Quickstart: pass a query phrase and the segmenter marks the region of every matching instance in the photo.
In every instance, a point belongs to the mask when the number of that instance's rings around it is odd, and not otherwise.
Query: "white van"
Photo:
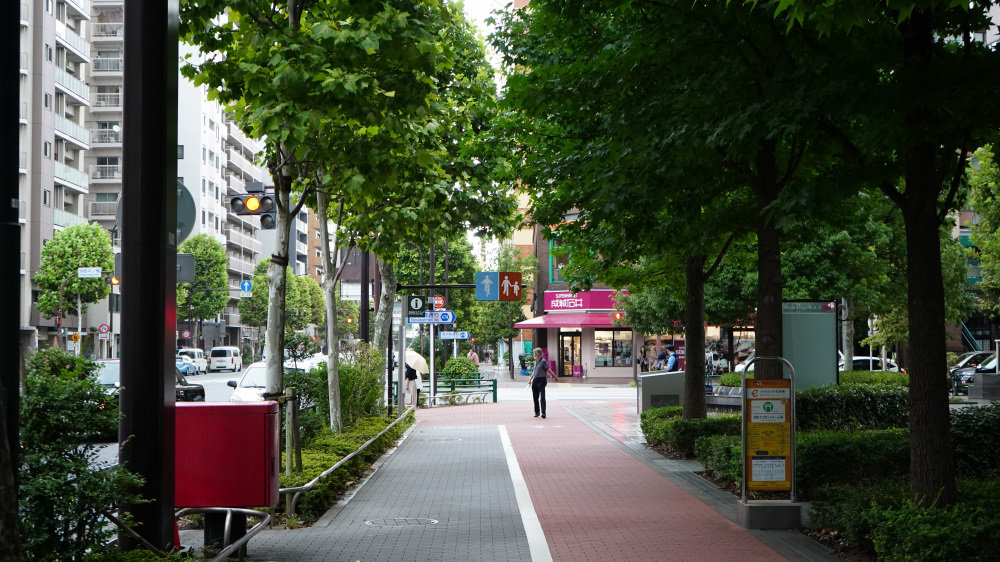
[[[227,370],[237,372],[242,370],[242,361],[239,348],[231,346],[222,346],[218,347],[213,347],[210,352],[209,365],[209,371],[218,371]]]
[[[177,354],[189,357],[195,366],[198,373],[208,373],[208,362],[205,357],[203,350],[196,348],[180,348],[177,352]]]

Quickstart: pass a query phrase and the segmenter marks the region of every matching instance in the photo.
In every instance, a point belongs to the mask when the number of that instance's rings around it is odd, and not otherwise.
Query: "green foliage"
[[[284,488],[304,485],[351,453],[388,426],[394,420],[383,417],[367,417],[359,419],[356,425],[346,426],[342,433],[334,434],[327,427],[303,452],[303,471],[289,475],[281,474],[280,486]],[[368,471],[372,462],[377,459],[394,444],[414,420],[411,412],[404,420],[358,455],[319,482],[313,489],[302,497],[297,506],[297,513],[303,520],[314,521],[333,505],[348,486]]]
[[[670,415],[665,412],[660,416],[645,418],[642,422],[645,439],[650,445],[666,447],[685,457],[693,457],[695,444],[698,437],[710,435],[739,435],[741,431],[740,415],[723,415],[704,418],[687,420],[679,417],[661,417]]]
[[[854,385],[878,385],[886,386],[908,388],[909,384],[909,375],[903,372],[883,371],[843,371],[839,373],[839,381],[841,386]]]
[[[826,484],[841,484],[872,482],[888,478],[903,478],[908,474],[910,458],[909,430],[897,428],[891,429],[862,431],[849,433],[832,431],[802,432],[797,434],[797,450],[796,475],[798,488],[803,497],[809,497],[813,491]]]
[[[956,470],[960,475],[975,476],[996,476],[1000,471],[1000,403],[995,402],[985,406],[953,409],[950,414],[950,426],[955,457]]]
[[[101,278],[82,279],[77,277],[78,267],[99,267],[108,273],[115,267],[109,232],[96,223],[74,225],[54,233],[52,239],[42,246],[39,267],[33,278],[39,289],[36,307],[43,316],[52,317],[58,315],[61,303],[64,316],[77,316],[77,298],[81,301],[83,312],[87,310],[87,304],[98,302],[110,293],[110,286]],[[62,300],[60,304],[60,287]]]
[[[190,313],[190,317],[197,320],[213,318],[223,311],[230,300],[228,285],[228,257],[222,244],[210,235],[202,233],[185,240],[178,248],[178,253],[194,254],[195,264],[195,274],[193,283],[179,283],[177,287],[177,305],[179,315],[183,316]]]
[[[862,516],[871,523],[874,549],[879,558],[888,562],[907,561],[970,560],[996,560],[1000,555],[1000,544],[995,539],[995,530],[1000,521],[996,511],[988,512],[982,508],[959,503],[948,508],[928,507],[908,499],[898,508],[868,509]],[[1000,507],[1000,501],[994,501],[993,509]]]
[[[976,151],[975,158],[978,165],[969,165],[968,177],[971,188],[971,205],[977,212],[978,220],[970,225],[959,225],[970,227],[972,232],[970,238],[975,247],[969,258],[978,259],[981,274],[979,308],[993,318],[1000,316],[1000,236],[996,235],[1000,227],[1000,168],[997,164],[992,145],[987,144]]]
[[[96,364],[53,348],[29,356],[25,366],[26,376],[20,414],[21,465],[19,469],[20,493],[18,500],[23,554],[26,560],[79,560],[94,548],[101,549],[116,532],[104,514],[114,511],[119,503],[135,503],[141,501],[136,492],[142,480],[121,466],[95,471],[90,466],[97,455],[93,440],[118,428],[118,409],[110,404],[104,389],[96,380]]]
[[[742,377],[740,373],[730,372],[722,375],[719,379],[719,386],[738,387],[742,387]],[[746,378],[753,379],[753,373],[749,373]]]
[[[863,515],[867,510],[888,508],[902,504],[908,494],[905,478],[891,477],[873,483],[824,485],[818,488],[811,499],[809,517],[813,527],[834,530],[852,545],[870,553],[875,552],[870,538],[873,532],[872,521]]]
[[[800,431],[810,431],[823,429],[846,430],[879,429],[908,426],[908,389],[904,387],[859,384],[855,385],[827,386],[796,392],[796,422]]]
[[[442,378],[451,379],[477,379],[481,378],[481,374],[477,365],[466,357],[459,356],[450,358],[441,372]]]
[[[370,347],[362,345],[349,356],[348,360],[339,362],[339,374],[338,378],[341,400],[341,419],[345,426],[353,424],[363,417],[378,415],[383,413],[382,402],[384,388],[382,380],[383,357]],[[295,387],[307,405],[315,405],[315,413],[327,428],[330,423],[328,372],[326,363],[321,363],[309,373],[289,370],[285,374],[284,382],[286,387]],[[304,416],[313,415],[303,412]]]
[[[683,407],[679,406],[666,406],[668,407],[650,408],[640,413],[640,428],[645,436],[647,434],[647,443],[649,440],[648,435],[652,432],[659,432],[663,426],[662,421],[681,417],[683,413]],[[657,433],[655,438],[657,442],[663,441],[662,433]]]
[[[727,482],[740,483],[742,478],[742,441],[740,436],[728,435],[708,435],[699,437],[695,443],[695,458],[702,463],[707,473],[713,478]]]

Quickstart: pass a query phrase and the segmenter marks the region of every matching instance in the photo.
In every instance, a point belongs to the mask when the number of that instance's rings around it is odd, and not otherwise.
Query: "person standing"
[[[667,355],[664,368],[668,372],[672,372],[677,370],[678,365],[678,361],[677,356],[674,350],[674,346],[667,344],[665,348]]]
[[[472,361],[477,367],[480,365],[480,361],[478,355],[474,349],[470,349],[468,355],[467,354],[468,359]]]
[[[405,388],[404,403],[408,406],[415,406],[419,407],[419,394],[422,382],[419,372],[408,364],[405,364]]]
[[[543,357],[543,352],[541,348],[534,348],[533,353],[535,361],[532,376],[530,380],[534,407],[534,417],[539,417],[546,418],[546,400],[545,391],[547,383],[547,378],[551,370],[547,362]]]

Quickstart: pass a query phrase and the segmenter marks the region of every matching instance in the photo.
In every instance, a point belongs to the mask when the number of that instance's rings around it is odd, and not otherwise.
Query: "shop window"
[[[632,330],[595,330],[594,334],[595,340],[594,364],[595,368],[608,367],[627,367],[632,365]]]

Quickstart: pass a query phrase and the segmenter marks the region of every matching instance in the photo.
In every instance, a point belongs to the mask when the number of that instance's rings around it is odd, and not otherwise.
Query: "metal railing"
[[[226,516],[224,528],[223,542],[226,546],[209,561],[213,562],[224,560],[238,551],[239,561],[246,560],[244,546],[258,533],[270,525],[272,517],[269,513],[249,509],[237,508],[225,508],[212,507],[208,508],[185,508],[175,512],[175,519],[182,516],[195,513],[218,513],[225,512]],[[248,530],[245,535],[230,544],[233,514],[260,517],[261,521]]]
[[[96,93],[95,106],[98,107],[121,107],[121,93]]]
[[[89,89],[85,83],[69,73],[65,70],[57,67],[55,70],[55,81],[57,85],[61,86],[71,93],[76,95],[83,100],[89,100]]]
[[[108,57],[104,58],[93,58],[93,72],[121,72],[123,67],[122,63],[123,59],[120,57],[115,58]]]
[[[112,144],[121,143],[121,132],[111,129],[91,129],[91,142],[95,144]]]
[[[91,176],[94,179],[121,179],[121,166],[116,164],[97,164],[92,167]]]
[[[124,23],[92,23],[91,26],[93,38],[124,38]]]
[[[90,212],[91,216],[104,216],[115,215],[117,210],[117,202],[99,201],[91,202]]]
[[[286,514],[294,516],[297,502],[303,493],[310,491],[318,482],[342,466],[373,443],[380,438],[404,419],[408,415],[415,410],[415,406],[410,406],[407,410],[378,434],[363,444],[356,450],[342,458],[341,460],[309,482],[302,486],[291,488],[284,488],[279,490],[279,494],[285,495],[286,501]]]

